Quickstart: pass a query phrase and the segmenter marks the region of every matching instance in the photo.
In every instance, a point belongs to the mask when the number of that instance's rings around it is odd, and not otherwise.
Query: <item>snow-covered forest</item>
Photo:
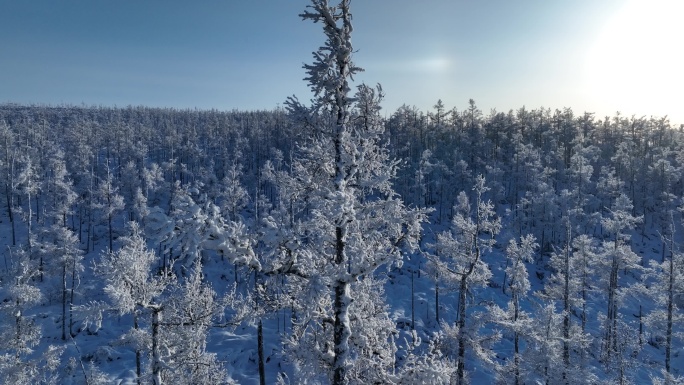
[[[482,112],[472,99],[462,111],[437,102],[430,112],[405,105],[395,111],[382,111],[383,88],[355,83],[349,0],[333,5],[324,0],[314,0],[300,17],[323,27],[325,42],[303,70],[315,97],[308,105],[291,96],[282,107],[267,111],[182,110],[139,107],[36,106],[0,105],[0,185],[4,193],[0,215],[0,383],[9,384],[509,384],[682,384],[684,307],[684,182],[684,131],[664,118],[625,116],[600,117],[567,109],[525,108],[504,112]]]

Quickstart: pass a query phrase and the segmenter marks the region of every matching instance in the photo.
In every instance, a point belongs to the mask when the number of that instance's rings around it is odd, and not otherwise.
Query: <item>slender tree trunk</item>
[[[79,244],[82,244],[82,236],[83,230],[82,232],[83,222],[83,209],[82,205],[79,204]],[[72,217],[72,223],[73,221],[73,215]]]
[[[641,347],[643,344],[643,312],[642,305],[639,305],[639,312],[638,316],[639,322],[639,346]]]
[[[564,366],[563,375],[563,380],[565,384],[568,384],[569,379],[568,379],[570,367],[570,348],[569,344],[571,323],[570,314],[570,254],[570,231],[568,231],[568,237],[564,254],[564,268],[565,272],[564,276],[563,299],[563,308],[564,312],[563,317],[563,362]]]
[[[506,295],[507,279],[508,279],[506,271],[507,267],[508,269],[508,264],[509,262],[507,258],[506,263],[506,264],[504,267],[504,274],[502,284],[502,292],[505,296]]]
[[[162,385],[162,378],[161,374],[163,365],[161,357],[160,334],[160,328],[162,320],[162,307],[156,307],[152,309],[153,318],[152,323],[152,361],[151,365],[153,385]]]
[[[262,319],[260,318],[258,322],[257,333],[258,333],[257,337],[258,347],[258,367],[259,373],[260,385],[266,385],[265,372],[264,350],[263,331]]]
[[[458,316],[457,324],[459,329],[458,332],[458,348],[457,371],[457,385],[461,385],[464,384],[464,378],[465,372],[464,368],[465,350],[465,333],[464,331],[466,323],[466,300],[467,280],[467,276],[464,275],[461,279],[459,291]]]
[[[544,374],[545,384],[548,385],[550,384],[549,370],[550,364],[550,359],[547,355],[546,360],[546,364],[544,368]],[[550,317],[549,317],[547,326],[545,330],[546,332],[546,341],[550,341],[552,337],[551,328],[551,323],[552,318]],[[546,352],[547,354],[551,352]]]
[[[11,159],[10,161],[9,144],[6,139],[6,161],[8,165],[8,169],[6,185],[6,194],[8,214],[12,227],[12,245],[16,247],[16,230],[14,214],[14,194],[15,186],[13,178],[14,178],[14,172],[15,156],[13,151]]]
[[[411,329],[414,330],[415,324],[415,291],[414,282],[415,278],[414,276],[415,272],[411,268]],[[436,293],[438,293],[437,285],[438,285],[436,282]]]
[[[665,363],[666,371],[669,375],[671,372],[671,356],[673,320],[673,314],[674,308],[673,304],[674,300],[674,285],[675,281],[674,260],[674,251],[673,249],[669,265],[668,290],[667,315],[666,336]]]
[[[468,285],[468,280],[474,271],[479,261],[481,254],[480,246],[478,243],[478,237],[480,233],[480,195],[478,194],[475,205],[476,209],[475,220],[475,229],[472,235],[473,236],[472,245],[469,253],[472,260],[469,265],[467,270],[462,273],[459,290],[458,317],[457,326],[458,324],[458,342],[457,385],[463,385],[465,376],[464,362],[465,360],[465,345],[466,307],[466,297]]]
[[[142,385],[142,380],[141,375],[142,377],[141,362],[141,350],[136,348],[135,352],[136,358],[136,381],[138,385]],[[134,319],[134,329],[137,330],[139,329],[138,320],[138,315],[137,310],[135,310],[133,315]]]
[[[346,377],[349,351],[348,341],[351,334],[350,328],[349,307],[351,302],[350,285],[346,280],[338,278],[334,284],[334,334],[333,385],[344,385],[347,381]],[[338,90],[336,133],[334,140],[335,158],[336,164],[334,181],[337,192],[344,194],[346,189],[346,174],[345,167],[342,163],[342,144],[343,136],[346,131],[346,123],[345,116],[347,107],[346,92],[342,88]],[[334,262],[341,269],[348,262],[345,253],[345,237],[346,229],[338,225],[335,230],[336,241],[335,246],[336,253]],[[348,70],[343,61],[339,66],[340,75],[346,77]]]
[[[18,359],[20,356],[20,347],[22,346],[21,341],[22,331],[21,324],[22,312],[20,306],[21,301],[17,298],[15,302],[16,306],[15,321],[16,329],[16,333],[15,337],[17,349],[16,350],[16,358]]]
[[[109,237],[109,248],[110,252],[113,251],[113,238],[112,219],[112,214],[109,214],[108,217]]]
[[[581,326],[583,334],[586,331],[587,317],[586,305],[587,301],[587,291],[588,279],[587,268],[586,255],[583,254],[583,270],[582,275],[583,275],[581,292],[582,296],[582,303]]]
[[[615,313],[617,308],[616,303],[616,296],[618,272],[617,256],[615,254],[612,258],[611,268],[609,280],[607,317],[606,322],[606,335],[604,340],[605,346],[605,351],[607,359],[611,359],[612,353],[617,351],[616,330],[617,315]],[[615,252],[617,252],[617,244],[616,248]]]
[[[87,241],[89,246],[85,249],[93,251],[94,249],[94,229],[93,218],[93,214],[92,203],[90,208],[89,206],[88,213],[88,239]]]
[[[436,320],[439,325],[439,281],[435,280],[435,322]],[[411,290],[413,290],[413,275],[411,275]]]
[[[75,293],[76,282],[77,280],[76,261],[74,258],[72,261],[72,268],[71,287],[70,291],[69,310],[69,332],[72,337],[76,335],[73,331],[74,320],[73,315],[73,308]]]
[[[346,376],[347,371],[349,347],[348,342],[350,335],[349,305],[351,300],[349,283],[342,281],[337,281],[334,289],[335,293],[334,304],[335,311],[334,332],[334,351],[335,355],[333,365],[333,385],[342,385],[347,383]]]
[[[13,212],[13,200],[11,197],[12,194],[9,183],[8,181],[6,184],[6,196],[8,216],[12,227],[12,245],[15,246],[16,244],[16,234],[14,217]]]
[[[439,207],[439,223],[442,223],[443,202],[444,200],[444,181],[442,181],[441,185],[440,183],[440,188]]]
[[[519,334],[516,330],[514,333],[514,365],[515,385],[520,385],[520,362],[519,339]],[[517,323],[519,316],[519,302],[518,295],[516,292],[513,296],[514,310],[514,323]]]
[[[66,268],[66,264],[64,262],[62,272],[62,340],[65,341],[66,339],[66,309],[67,297]]]
[[[40,212],[40,194],[38,193],[36,193],[35,202],[36,200],[36,223],[39,224],[40,224],[41,219]]]
[[[28,236],[27,239],[27,243],[29,254],[31,254],[32,244],[32,215],[33,217],[31,202],[31,194],[29,193],[27,194],[28,204],[27,227]],[[42,255],[40,259],[40,263],[41,281],[42,281],[43,262]]]
[[[265,372],[264,344],[263,337],[263,321],[261,316],[259,315],[257,327],[257,343],[258,361],[258,365],[259,377],[260,385],[266,385]],[[259,302],[260,298],[259,293],[259,274],[256,270],[254,273],[254,281],[255,301],[255,313],[259,314]]]
[[[351,301],[349,283],[341,279],[337,279],[334,284],[334,332],[333,330],[334,344],[333,377],[333,385],[341,385],[346,384],[346,377],[348,361],[348,341],[350,334],[349,305]],[[346,263],[345,252],[345,243],[343,235],[343,230],[339,225],[336,229],[336,251],[335,262],[338,266],[342,266]]]

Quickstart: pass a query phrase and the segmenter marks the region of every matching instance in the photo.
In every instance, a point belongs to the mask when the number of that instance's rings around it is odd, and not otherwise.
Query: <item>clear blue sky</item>
[[[465,108],[472,97],[483,111],[546,107],[572,107],[578,114],[586,110],[598,112],[599,117],[620,110],[626,114],[666,114],[684,123],[681,43],[684,39],[682,27],[669,26],[684,19],[682,2],[657,0],[353,0],[355,62],[367,70],[356,80],[382,84],[386,94],[385,111],[392,112],[403,103],[428,110],[441,98],[447,107]],[[302,100],[310,99],[301,64],[311,62],[311,54],[324,40],[319,25],[303,21],[297,16],[309,2],[305,0],[186,1],[134,0],[0,0],[0,48],[0,102],[103,105],[141,105],[184,108],[272,109],[294,93]]]

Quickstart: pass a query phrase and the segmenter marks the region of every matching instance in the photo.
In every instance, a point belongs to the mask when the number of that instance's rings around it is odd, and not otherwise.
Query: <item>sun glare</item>
[[[598,109],[611,114],[617,111],[628,114],[664,116],[668,115],[673,123],[684,123],[684,57],[683,53],[684,41],[684,1],[672,0],[633,0],[607,21],[602,31],[589,51],[585,62],[585,88],[588,100]]]
[[[431,72],[442,72],[447,70],[451,67],[452,63],[448,58],[444,57],[434,57],[417,62],[417,67],[424,71]]]

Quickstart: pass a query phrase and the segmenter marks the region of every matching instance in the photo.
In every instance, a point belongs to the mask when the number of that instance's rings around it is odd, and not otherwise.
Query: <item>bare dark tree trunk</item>
[[[414,330],[415,320],[415,294],[414,279],[415,281],[414,273],[413,269],[411,269],[411,329]]]
[[[62,337],[61,337],[64,342],[66,339],[66,308],[67,298],[66,267],[66,263],[64,263],[62,271]]]
[[[439,306],[440,308],[439,301],[439,284],[440,283],[436,282],[435,287],[435,319],[438,324],[440,319]]]
[[[569,219],[567,225],[568,227],[566,245],[564,252],[564,267],[563,300],[563,308],[564,312],[563,317],[563,362],[564,366],[563,373],[563,380],[565,384],[568,384],[569,379],[568,379],[570,367],[570,346],[569,346],[571,322],[570,295],[570,249],[571,235]]]
[[[457,371],[457,385],[464,385],[465,370],[464,368],[465,352],[465,337],[466,315],[466,308],[467,278],[465,274],[461,279],[459,290],[458,317],[457,323],[458,329],[458,348]]]
[[[112,251],[113,251],[113,235],[112,218],[112,214],[109,214],[108,216],[109,244],[109,250]]]
[[[672,341],[673,327],[674,295],[675,273],[674,268],[675,262],[674,257],[674,253],[672,250],[669,266],[668,289],[667,311],[666,334],[665,363],[666,373],[671,374],[671,357]]]
[[[77,279],[77,272],[75,256],[74,255],[72,262],[72,271],[70,295],[69,306],[69,332],[72,337],[76,335],[73,331],[74,322],[73,313],[73,307],[74,303],[75,291]]]
[[[258,347],[258,369],[259,373],[260,385],[266,385],[265,372],[264,350],[263,333],[263,327],[261,317],[258,322],[257,333],[258,333],[257,337]]]
[[[520,356],[519,335],[518,331],[514,331],[514,367],[515,385],[520,385]],[[518,293],[515,293],[513,297],[514,311],[514,323],[518,321],[520,308],[519,302]]]
[[[12,195],[10,187],[9,182],[7,182],[6,187],[6,195],[8,215],[11,224],[12,232],[12,245],[15,246],[16,244],[16,230],[13,212],[13,202]]]
[[[135,352],[136,368],[136,383],[139,385],[143,384],[142,383],[142,368],[141,363],[142,353],[140,349],[136,348]],[[133,315],[134,325],[134,329],[137,330],[139,329],[138,318],[138,314],[137,310],[134,310]]]

